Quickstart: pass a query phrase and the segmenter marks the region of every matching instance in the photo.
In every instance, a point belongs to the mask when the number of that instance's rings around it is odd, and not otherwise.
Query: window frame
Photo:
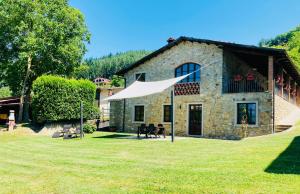
[[[137,72],[139,73],[135,73],[135,78],[134,76],[135,81],[145,82],[146,80],[146,73],[144,72]],[[144,74],[144,80],[143,81],[136,79],[139,77],[136,77],[141,75]]]
[[[192,62],[188,62],[180,65],[175,68],[174,75],[176,77],[182,76],[192,72],[196,70],[198,68],[195,66],[198,66],[200,70],[199,71],[199,78],[198,78],[197,74],[198,72],[196,72],[184,79],[179,82],[180,83],[191,83],[200,82],[201,80],[201,65],[197,63]],[[192,76],[193,80],[193,81],[190,80]],[[184,67],[186,67],[186,71],[185,72]],[[193,68],[191,68],[191,65],[193,65]],[[190,69],[194,69],[190,71]],[[197,78],[199,79],[198,81]]]
[[[145,123],[145,111],[146,113],[145,108],[146,106],[143,104],[136,104],[133,106],[132,117],[132,123]],[[138,106],[143,106],[144,110],[143,117],[143,121],[136,121],[135,118],[136,114],[135,114],[136,112],[136,108],[134,108]]]
[[[164,107],[167,106],[173,106],[170,104],[162,104],[162,123],[166,124],[170,124],[171,122],[171,120],[172,118],[170,118],[170,121],[166,121],[164,120],[165,116],[164,118],[165,114],[164,115],[165,111],[164,113]],[[170,111],[170,116],[171,117],[171,116],[172,115]],[[172,112],[172,109],[171,110]]]
[[[238,104],[255,104],[256,106],[256,119],[255,117],[256,124],[248,124],[248,127],[259,127],[259,118],[258,105],[258,101],[235,101],[234,108],[235,106],[235,126],[237,127],[241,127],[242,125],[243,124],[238,124]]]

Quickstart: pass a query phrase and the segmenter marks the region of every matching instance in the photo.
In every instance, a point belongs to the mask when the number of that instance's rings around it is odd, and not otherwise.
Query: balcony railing
[[[186,83],[179,83],[175,84],[174,88],[174,92],[175,96],[184,95],[195,95],[200,94],[200,82],[190,82]]]
[[[239,93],[258,92],[262,92],[267,91],[267,85],[265,82],[254,80],[242,80],[238,81],[232,80],[228,80],[223,82],[223,92],[226,93]]]

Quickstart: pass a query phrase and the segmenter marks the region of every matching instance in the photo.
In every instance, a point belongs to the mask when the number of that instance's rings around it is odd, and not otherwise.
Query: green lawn
[[[296,129],[287,133],[246,139],[239,141],[232,141],[192,138],[182,139],[173,143],[166,141],[156,141],[110,138],[112,133],[97,132],[92,135],[87,135],[83,140],[77,139],[70,140],[54,139],[47,137],[17,132],[13,133],[0,132],[0,193],[111,193],[156,193],[160,192],[173,193],[300,193],[300,137],[296,137],[300,134],[300,126]]]

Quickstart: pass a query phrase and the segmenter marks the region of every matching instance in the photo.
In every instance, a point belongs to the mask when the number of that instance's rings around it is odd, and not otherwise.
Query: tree
[[[11,97],[11,92],[9,88],[7,87],[0,87],[0,98]]]
[[[113,77],[112,75],[111,84],[110,82],[111,86],[118,87],[124,87],[125,83],[125,80],[120,76],[114,75]]]
[[[300,69],[300,26],[299,26],[294,29],[286,33],[281,34],[272,39],[259,41],[261,42],[258,44],[261,46],[270,47],[281,48],[286,49],[289,55],[292,59],[299,71]]]
[[[150,53],[150,51],[139,50],[137,51],[129,51],[122,53],[118,53],[114,55],[112,54],[107,55],[100,58],[92,58],[86,59],[84,63],[80,67],[76,69],[73,76],[76,78],[83,78],[92,80],[98,77],[102,77],[111,79],[114,74],[118,71],[124,68],[142,58]]]
[[[83,16],[79,10],[69,6],[67,0],[1,0],[0,5],[0,68],[6,71],[5,78],[7,83],[13,91],[13,95],[20,95],[21,97],[19,120],[22,120],[23,104],[24,100],[24,120],[28,120],[28,104],[33,82],[38,76],[45,74],[53,74],[66,76],[70,75],[74,68],[79,65],[86,50],[85,43],[90,41],[90,35],[85,24]]]
[[[90,67],[88,65],[84,64],[80,65],[80,66],[75,68],[73,74],[74,77],[78,79],[87,79],[92,80],[91,76],[90,75]]]

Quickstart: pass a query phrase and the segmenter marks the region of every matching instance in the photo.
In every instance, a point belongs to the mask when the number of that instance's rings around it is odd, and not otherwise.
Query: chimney
[[[170,38],[169,37],[167,41],[168,43],[169,44],[175,41],[175,39],[171,37]]]

